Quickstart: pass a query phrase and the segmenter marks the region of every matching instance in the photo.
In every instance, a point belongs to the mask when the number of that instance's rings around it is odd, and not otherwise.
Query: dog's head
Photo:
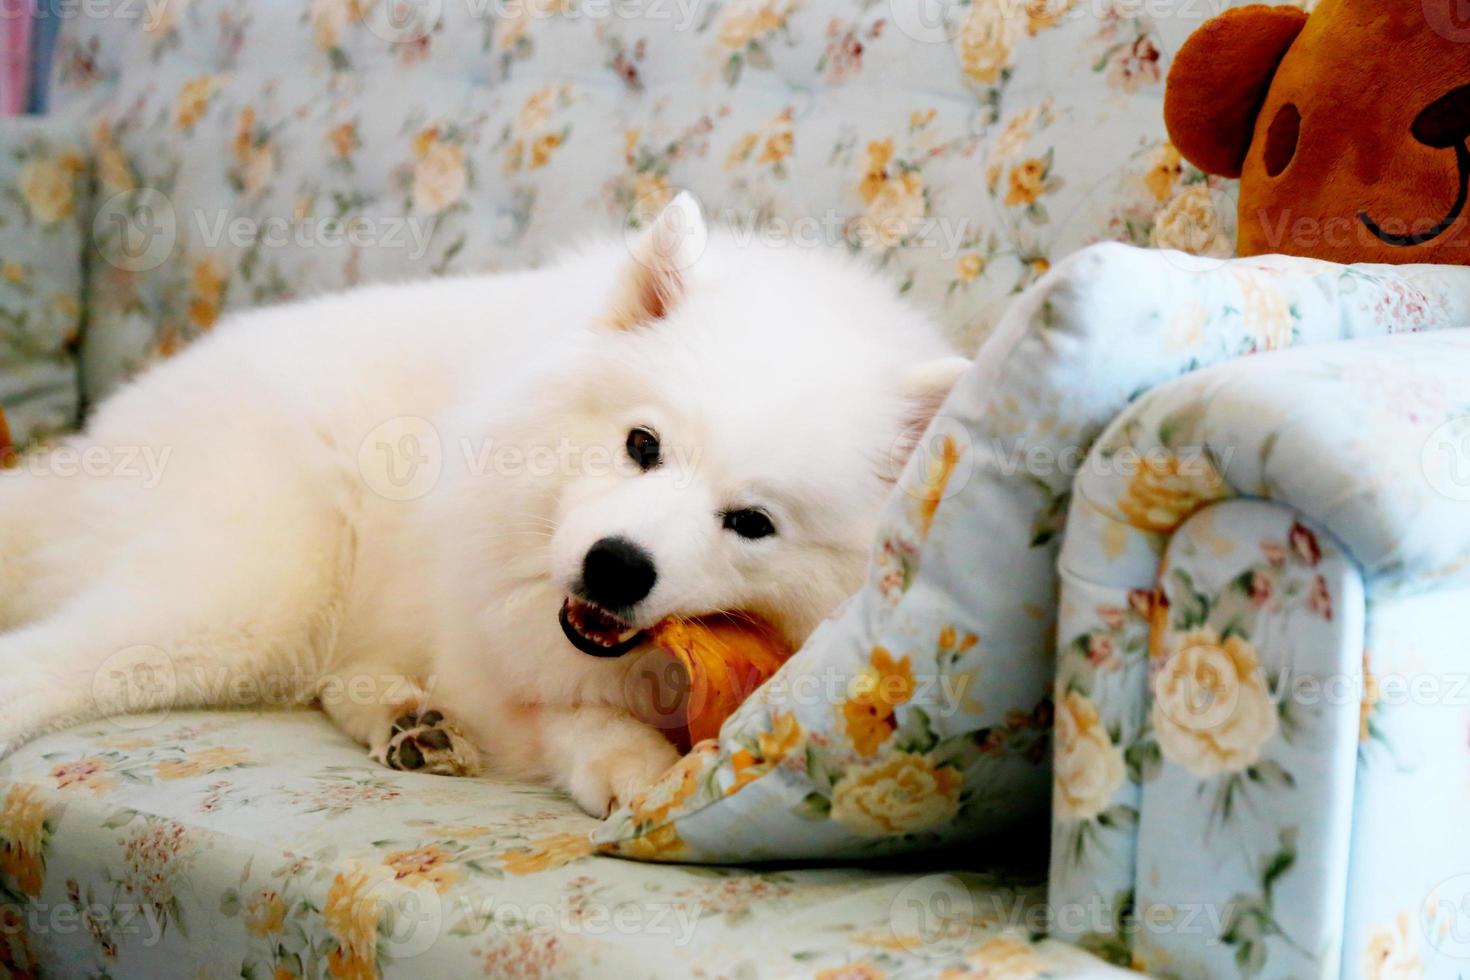
[[[573,460],[548,501],[550,577],[563,598],[561,625],[568,642],[586,654],[615,657],[637,647],[643,630],[668,616],[740,610],[766,617],[795,644],[859,585],[877,515],[908,450],[968,362],[951,354],[927,319],[902,303],[893,287],[852,261],[809,250],[744,243],[706,231],[697,204],[683,195],[670,204],[621,258],[613,298],[540,407],[542,433],[554,432]]]

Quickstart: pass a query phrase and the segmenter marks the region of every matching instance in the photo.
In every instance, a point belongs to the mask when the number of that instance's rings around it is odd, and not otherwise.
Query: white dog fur
[[[594,815],[630,798],[677,759],[667,740],[637,716],[628,670],[635,657],[594,658],[572,646],[557,619],[592,544],[611,535],[637,543],[658,570],[653,590],[622,618],[644,628],[669,615],[743,609],[769,619],[796,645],[860,583],[880,504],[891,487],[895,463],[964,368],[927,319],[860,263],[821,251],[747,243],[705,229],[696,204],[681,194],[640,238],[583,251],[538,271],[366,288],[240,315],[118,392],[62,450],[95,463],[78,474],[35,454],[0,480],[0,757],[44,731],[138,709],[318,702],[345,732],[385,761],[405,737],[419,739],[418,768],[451,773],[490,769],[561,786]],[[643,473],[624,450],[629,431],[640,426],[659,434],[662,464]],[[725,528],[724,513],[754,508],[769,516],[776,533],[751,540]],[[119,463],[145,448],[165,464],[155,480]]]

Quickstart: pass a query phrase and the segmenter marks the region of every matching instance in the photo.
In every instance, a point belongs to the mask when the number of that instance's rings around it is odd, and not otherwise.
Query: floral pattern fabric
[[[78,411],[77,367],[74,356],[82,314],[83,219],[87,212],[87,157],[83,140],[71,124],[13,118],[0,121],[0,407],[18,447],[74,427]]]
[[[133,717],[47,737],[0,764],[0,973],[10,976],[241,976],[262,978],[489,977],[501,978],[750,976],[844,978],[922,977],[1099,980],[1124,974],[1065,945],[1037,939],[1045,918],[1036,866],[991,871],[830,868],[747,870],[649,866],[596,855],[586,833],[594,822],[557,793],[533,787],[399,773],[374,766],[319,713],[234,713]]]
[[[1463,607],[1470,590],[1470,462],[1462,436],[1470,429],[1470,328],[1423,336],[1361,340],[1222,365],[1155,389],[1122,414],[1100,439],[1076,485],[1063,555],[1051,904],[1108,909],[1086,926],[1056,931],[1089,949],[1161,976],[1341,976],[1370,978],[1459,976],[1465,951],[1455,920],[1467,883],[1453,872],[1470,856],[1457,825],[1470,707],[1454,690],[1463,676]]]
[[[1056,560],[1075,477],[1089,474],[1088,451],[1105,427],[1142,392],[1213,363],[1236,361],[1231,378],[1251,378],[1256,362],[1241,355],[1333,340],[1470,325],[1470,270],[1454,267],[1346,267],[1301,259],[1212,260],[1112,244],[1094,246],[1069,259],[1018,300],[953,392],[892,496],[872,555],[868,586],[811,637],[804,648],[727,720],[718,741],[698,748],[650,794],[612,817],[598,837],[631,857],[713,861],[887,853],[968,840],[1046,818],[1052,787],[1050,735],[1097,748],[1114,718],[1096,716],[1090,705],[1052,696],[1058,608]],[[1096,532],[1085,507],[1073,507],[1069,523],[1150,588],[1159,562],[1153,538],[1226,491],[1224,485],[1177,459],[1147,460],[1122,507],[1136,533]],[[1088,816],[1119,771],[1117,758],[1097,751],[1064,772],[1069,788],[1055,799],[1059,812]],[[1147,643],[1138,623],[1123,615],[1088,641],[1095,660],[1124,659]],[[1341,435],[1361,472],[1379,472],[1385,458],[1364,431]],[[1131,609],[1127,592],[1084,608]],[[1386,369],[1376,380],[1391,392],[1409,390]],[[1401,571],[1411,582],[1427,572],[1428,559]],[[1396,541],[1380,521],[1385,537],[1373,545],[1388,556]],[[1434,556],[1450,568],[1457,552]]]
[[[691,3],[602,4],[583,0],[414,4],[393,0],[199,0],[98,0],[64,26],[55,63],[53,111],[75,118],[88,133],[103,221],[87,296],[86,389],[92,398],[211,328],[225,311],[375,280],[525,266],[597,229],[636,225],[681,187],[694,192],[714,218],[759,236],[803,245],[826,243],[868,256],[916,298],[939,313],[961,346],[974,350],[1015,296],[1076,248],[1107,239],[1225,256],[1234,240],[1231,185],[1190,168],[1166,141],[1161,118],[1163,79],[1171,53],[1209,12],[1174,0],[1144,10],[1123,0],[1088,7],[1073,0],[973,0],[927,7],[856,0],[697,0]]]

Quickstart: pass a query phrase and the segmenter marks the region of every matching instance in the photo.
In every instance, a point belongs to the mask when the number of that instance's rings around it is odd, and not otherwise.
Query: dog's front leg
[[[545,748],[552,778],[580,807],[593,816],[604,817],[652,785],[680,757],[677,751],[660,733],[623,710],[603,705],[567,706],[541,706],[534,714],[540,742]]]
[[[395,770],[453,776],[475,776],[483,770],[480,753],[452,719],[436,707],[436,700],[418,678],[405,674],[397,664],[360,664],[336,669],[323,675],[316,697],[322,708],[345,733],[368,747],[372,759]]]

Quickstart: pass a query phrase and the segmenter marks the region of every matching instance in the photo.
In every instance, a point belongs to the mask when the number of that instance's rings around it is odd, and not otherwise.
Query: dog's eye
[[[775,528],[769,517],[761,511],[752,508],[725,512],[723,516],[723,527],[745,538],[752,539],[764,538],[775,534]]]
[[[661,462],[660,451],[660,443],[657,435],[646,428],[635,428],[629,432],[625,445],[628,456],[645,472],[657,466]]]

